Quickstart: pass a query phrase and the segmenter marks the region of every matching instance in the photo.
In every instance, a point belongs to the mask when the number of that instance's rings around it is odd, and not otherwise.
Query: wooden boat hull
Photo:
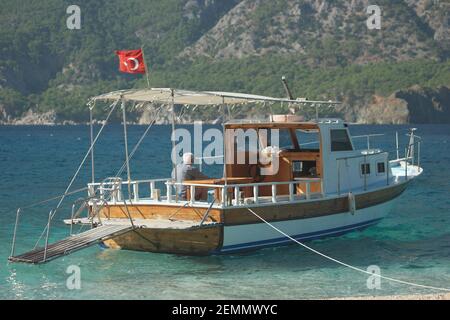
[[[104,245],[110,248],[163,253],[183,254],[190,255],[207,255],[217,251],[222,246],[223,236],[223,226],[218,224],[216,225],[192,229],[152,229],[140,228],[108,240],[104,241]]]
[[[215,224],[187,229],[149,229],[141,228],[113,238],[104,242],[107,247],[141,251],[197,255],[222,254],[256,249],[269,246],[289,244],[293,241],[285,237],[263,222],[244,207],[238,208],[231,207],[214,211],[213,218]],[[355,195],[355,211],[351,210],[351,205],[348,197],[344,196],[328,199],[319,199],[294,203],[278,204],[269,204],[251,208],[261,217],[292,237],[303,241],[338,235],[370,226],[378,222],[389,213],[396,198],[406,189],[407,183],[403,183],[374,191]],[[154,208],[137,207],[131,212],[149,213],[154,212]],[[198,210],[188,213],[193,208],[185,208],[182,215],[186,217],[199,215]],[[109,213],[116,212],[119,216],[118,209],[111,208]]]

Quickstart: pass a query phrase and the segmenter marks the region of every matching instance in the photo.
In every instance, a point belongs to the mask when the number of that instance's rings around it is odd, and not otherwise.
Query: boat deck
[[[208,226],[218,224],[213,222],[205,222],[200,225],[200,221],[186,220],[155,219],[133,219],[133,224],[136,228],[157,229],[189,229],[204,226]],[[100,223],[100,221],[96,219],[94,222],[95,225],[100,224],[103,226],[131,226],[130,220],[126,218],[112,218],[110,219],[102,219]],[[78,225],[76,224],[90,225],[92,224],[92,220],[88,218],[73,219],[75,220],[68,219],[64,220],[64,224],[71,224]]]

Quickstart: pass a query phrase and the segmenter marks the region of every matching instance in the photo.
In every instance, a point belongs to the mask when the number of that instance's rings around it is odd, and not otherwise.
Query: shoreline
[[[413,294],[401,295],[403,294],[398,295],[376,296],[364,296],[344,297],[339,297],[327,299],[328,300],[450,300],[450,293],[438,293],[436,294]]]
[[[53,127],[56,126],[89,126],[90,124],[89,122],[85,123],[79,123],[71,122],[69,123],[0,123],[0,127],[2,126],[6,127],[33,126]],[[450,125],[450,121],[449,123],[403,123],[399,124],[385,123],[374,123],[352,122],[346,122],[350,125],[370,125],[375,126],[390,125],[395,126],[418,125]],[[148,126],[150,123],[127,122],[127,125],[144,126]],[[222,122],[208,121],[203,121],[202,124],[207,125],[220,125]],[[177,125],[194,125],[194,122],[180,122],[182,123],[177,123]],[[153,125],[170,125],[170,123],[164,122],[157,122]],[[109,125],[122,125],[122,122],[110,122]],[[103,125],[103,121],[99,121],[94,123],[94,125]]]

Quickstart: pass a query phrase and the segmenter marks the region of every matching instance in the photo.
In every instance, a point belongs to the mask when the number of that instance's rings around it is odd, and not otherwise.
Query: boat
[[[72,180],[55,209],[51,211],[43,233],[33,249],[21,254],[15,254],[17,230],[21,208],[17,212],[10,261],[33,263],[46,262],[97,243],[109,248],[186,255],[210,255],[227,254],[292,243],[292,239],[303,241],[339,235],[374,225],[388,214],[396,200],[423,171],[420,165],[420,138],[412,128],[407,134],[409,138],[405,148],[399,148],[399,132],[396,133],[396,150],[387,152],[371,146],[371,138],[375,135],[351,136],[347,123],[339,119],[318,117],[320,106],[335,106],[339,101],[312,101],[302,98],[278,98],[249,94],[227,92],[182,90],[167,88],[152,88],[115,91],[91,98],[88,105],[91,115],[91,145],[82,163],[90,158],[92,170],[92,181],[86,185],[87,195],[73,203],[71,215],[64,220],[71,230],[71,236],[49,245],[49,232],[56,212],[67,195],[71,193]],[[172,113],[172,133],[176,131],[175,106],[222,108],[223,154],[215,154],[214,158],[222,158],[223,176],[181,181],[175,176],[133,181],[130,160],[135,150],[129,153],[127,131],[127,105],[166,106]],[[125,162],[118,175],[95,180],[95,145],[104,127],[93,137],[92,111],[98,103],[111,102],[108,116],[103,126],[117,105],[122,106]],[[309,120],[294,114],[271,114],[267,119],[239,120],[227,119],[229,106],[237,107],[248,104],[265,105],[278,103],[300,108],[315,108],[316,116]],[[242,141],[251,141],[249,131],[257,137],[257,148],[242,148]],[[367,139],[367,147],[357,150],[355,139]],[[87,230],[78,234],[72,232],[75,225],[87,226]],[[200,190],[208,196],[200,199],[196,197]],[[276,144],[269,137],[279,136]],[[120,175],[126,170],[126,179]],[[177,142],[172,138],[173,149]]]

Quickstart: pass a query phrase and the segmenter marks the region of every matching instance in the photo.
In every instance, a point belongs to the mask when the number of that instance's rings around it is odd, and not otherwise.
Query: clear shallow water
[[[89,145],[88,128],[84,126],[64,127],[12,127],[0,126],[0,170],[2,177],[0,188],[0,299],[71,299],[75,298],[94,299],[203,299],[214,298],[259,299],[270,298],[279,299],[319,298],[362,295],[381,295],[411,293],[432,293],[430,291],[382,281],[380,290],[368,290],[366,284],[367,277],[326,260],[296,245],[261,250],[246,254],[205,257],[193,257],[125,251],[103,250],[95,246],[43,265],[8,264],[15,212],[10,209],[62,193]],[[391,214],[376,226],[340,237],[310,242],[310,246],[331,256],[364,269],[371,265],[379,265],[382,275],[423,284],[450,288],[450,150],[450,126],[438,125],[417,126],[424,141],[422,148],[422,165],[425,171],[398,200]],[[168,176],[170,172],[170,154],[169,127],[155,125],[132,161],[132,176],[137,179]],[[97,177],[113,176],[123,162],[121,126],[114,125],[106,128],[96,152]],[[53,203],[25,210],[22,215],[17,248],[19,252],[32,248],[42,230]],[[50,238],[57,239],[67,235],[69,230],[60,221],[70,215],[70,200],[61,211],[52,226]],[[66,286],[66,268],[71,265],[78,265],[81,271],[81,290],[69,290]],[[351,126],[352,135],[390,132],[406,128],[401,126]],[[394,149],[393,135],[373,139],[374,144],[388,150]],[[90,176],[89,162],[73,188],[84,187]],[[145,127],[133,126],[130,130],[130,146],[139,138]],[[220,168],[209,168],[209,175],[220,174]],[[402,135],[403,144],[408,139]]]

